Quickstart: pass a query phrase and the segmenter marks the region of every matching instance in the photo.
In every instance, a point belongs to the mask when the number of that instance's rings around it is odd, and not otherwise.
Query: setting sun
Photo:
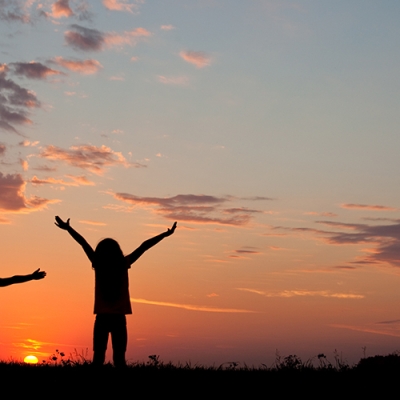
[[[28,364],[36,364],[38,363],[38,359],[37,357],[32,355],[29,355],[24,358],[24,362]]]

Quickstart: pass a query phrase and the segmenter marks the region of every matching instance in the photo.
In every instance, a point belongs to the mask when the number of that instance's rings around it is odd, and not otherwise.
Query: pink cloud
[[[136,163],[129,163],[121,153],[114,151],[108,147],[103,145],[99,147],[91,145],[87,145],[73,146],[68,149],[64,149],[51,145],[43,149],[39,156],[46,159],[65,162],[67,164],[71,166],[87,170],[101,176],[108,166],[109,167],[121,165],[125,167],[144,167],[143,165]]]
[[[144,37],[148,37],[152,35],[148,30],[139,27],[134,30],[130,31],[126,31],[122,34],[112,33],[107,33],[105,36],[105,43],[110,46],[120,46],[125,44],[130,45],[135,45],[140,38]]]
[[[30,181],[32,184],[37,185],[53,184],[57,185],[70,186],[79,186],[83,185],[87,186],[88,185],[93,186],[94,182],[89,181],[86,177],[82,176],[78,176],[68,175],[66,176],[72,180],[73,181],[66,181],[63,179],[58,179],[50,177],[45,179],[39,179],[38,177],[34,176],[33,177]]]
[[[138,8],[138,4],[129,3],[127,0],[103,0],[103,5],[108,9],[114,11],[123,11],[133,13],[133,10]]]
[[[211,63],[211,58],[203,52],[189,51],[181,51],[179,54],[183,60],[184,59],[187,62],[193,64],[198,68],[202,68],[210,65]]]
[[[164,84],[171,85],[179,85],[184,86],[188,84],[189,80],[188,78],[184,76],[178,77],[167,77],[159,75],[157,78],[159,82]]]
[[[93,74],[103,67],[98,61],[93,59],[81,60],[76,60],[66,59],[62,57],[56,57],[52,60],[59,65],[71,71],[86,75]]]
[[[72,10],[69,5],[69,0],[58,0],[52,4],[52,16],[55,18],[69,17],[74,15],[73,11]]]
[[[168,31],[173,30],[176,28],[172,25],[161,25],[160,29],[163,30]]]
[[[393,211],[398,210],[395,208],[381,205],[377,205],[357,204],[343,204],[342,203],[341,208],[350,209],[366,210],[379,211]]]
[[[39,210],[45,208],[48,204],[57,202],[60,200],[50,200],[34,196],[27,198],[25,195],[25,189],[26,183],[20,174],[11,174],[5,175],[0,172],[0,210],[8,212],[29,212]]]
[[[79,222],[83,224],[98,226],[106,226],[107,224],[102,222],[87,220],[80,220]]]

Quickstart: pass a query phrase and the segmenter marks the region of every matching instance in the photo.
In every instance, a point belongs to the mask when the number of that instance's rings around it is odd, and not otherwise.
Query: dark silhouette
[[[177,222],[173,224],[172,228],[161,234],[147,240],[141,244],[138,248],[128,255],[124,256],[118,242],[110,238],[102,239],[94,251],[83,237],[70,226],[69,219],[64,223],[57,215],[55,224],[60,228],[67,231],[82,247],[90,261],[95,272],[95,298],[94,313],[96,317],[94,327],[93,348],[94,352],[93,359],[93,364],[97,366],[104,364],[109,333],[111,335],[114,366],[119,367],[126,366],[125,355],[127,344],[126,314],[132,314],[129,291],[128,269],[142,254],[165,238],[173,234],[176,228]]]
[[[14,284],[27,282],[33,280],[38,280],[42,279],[46,276],[46,272],[42,271],[40,271],[40,269],[35,270],[32,274],[26,275],[16,275],[11,277],[5,278],[0,278],[0,287],[3,287],[8,286]]]

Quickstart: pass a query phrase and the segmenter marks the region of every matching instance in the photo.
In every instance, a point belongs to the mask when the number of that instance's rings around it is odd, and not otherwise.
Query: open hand
[[[32,273],[32,279],[35,280],[43,279],[46,275],[46,272],[42,271],[40,271],[40,268],[38,269]]]
[[[171,227],[173,228],[168,229],[166,233],[167,236],[169,236],[173,234],[176,228],[177,224],[177,222],[174,222],[173,226]]]
[[[55,225],[59,227],[60,229],[67,230],[70,226],[69,221],[70,221],[69,217],[68,220],[65,222],[58,216],[55,217],[56,220]]]

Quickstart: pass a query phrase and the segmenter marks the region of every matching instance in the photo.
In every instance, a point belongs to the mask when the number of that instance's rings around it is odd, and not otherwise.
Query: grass
[[[380,390],[380,396],[384,390],[397,387],[398,378],[400,371],[400,353],[364,358],[354,365],[350,366],[335,353],[334,359],[330,362],[323,353],[305,362],[295,355],[283,357],[277,354],[275,362],[270,368],[264,365],[258,367],[243,365],[231,361],[218,366],[209,366],[165,363],[156,355],[150,355],[148,361],[129,364],[126,369],[116,369],[110,363],[101,368],[93,368],[86,354],[74,354],[66,357],[64,353],[56,351],[47,362],[35,365],[29,365],[19,362],[0,362],[0,372],[4,388],[7,382],[14,382],[16,390],[23,389],[41,391],[40,396],[44,398],[56,397],[60,394],[69,393],[75,397],[82,398],[88,396],[101,395],[101,397],[115,396],[134,397],[140,394],[150,398],[165,394],[172,395],[176,398],[196,398],[200,396],[217,397],[266,397],[277,393],[284,398],[294,395],[306,394],[310,397],[320,397],[336,393],[342,398],[359,397],[362,392],[370,394],[372,390]]]

